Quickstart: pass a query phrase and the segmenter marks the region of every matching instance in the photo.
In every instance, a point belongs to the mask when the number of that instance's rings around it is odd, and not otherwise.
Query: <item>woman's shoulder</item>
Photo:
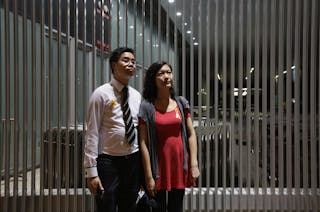
[[[149,101],[143,98],[142,98],[141,102],[141,106],[145,107],[149,107],[154,106],[152,105],[154,104]]]
[[[189,101],[183,96],[176,96],[175,99],[178,103],[183,104],[181,105],[185,108],[189,108],[190,106],[189,105]]]

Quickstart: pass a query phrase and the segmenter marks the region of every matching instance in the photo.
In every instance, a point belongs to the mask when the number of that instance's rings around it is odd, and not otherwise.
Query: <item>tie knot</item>
[[[127,85],[126,87],[125,85],[122,90],[123,95],[125,93],[127,93],[128,89]]]

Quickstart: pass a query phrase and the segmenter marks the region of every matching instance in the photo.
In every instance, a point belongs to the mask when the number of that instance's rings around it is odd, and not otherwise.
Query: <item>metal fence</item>
[[[277,211],[319,211],[320,189],[320,146],[319,142],[320,76],[320,49],[319,0],[174,0],[101,0],[83,1],[67,0],[0,0],[0,115],[1,119],[0,138],[0,168],[1,172],[0,211],[94,211],[94,201],[86,187],[82,167],[82,153],[87,105],[90,94],[94,88],[110,80],[112,76],[108,64],[109,51],[118,46],[129,46],[135,49],[138,66],[137,74],[130,83],[141,91],[145,68],[155,61],[164,60],[173,65],[177,93],[186,97],[190,101],[192,116],[197,133],[199,163],[201,175],[195,188],[187,188],[184,203],[185,211],[252,211],[268,210]]]

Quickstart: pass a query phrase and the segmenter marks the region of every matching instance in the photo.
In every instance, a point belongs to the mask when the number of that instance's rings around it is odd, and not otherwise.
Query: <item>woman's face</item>
[[[173,80],[173,76],[171,68],[167,65],[163,65],[159,71],[157,72],[156,77],[156,85],[158,89],[168,89],[172,87]]]

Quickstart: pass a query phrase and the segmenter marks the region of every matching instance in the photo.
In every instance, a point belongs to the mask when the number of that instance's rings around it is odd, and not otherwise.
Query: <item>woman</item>
[[[173,85],[173,78],[172,67],[165,62],[152,64],[147,71],[144,82],[143,95],[144,99],[140,107],[139,116],[140,148],[144,170],[145,184],[145,188],[149,195],[153,196],[157,202],[159,207],[155,211],[162,211],[177,212],[182,211],[183,205],[183,199],[186,187],[194,186],[195,182],[199,175],[197,156],[197,144],[195,132],[190,115],[189,105],[186,99],[181,96],[175,96]]]

